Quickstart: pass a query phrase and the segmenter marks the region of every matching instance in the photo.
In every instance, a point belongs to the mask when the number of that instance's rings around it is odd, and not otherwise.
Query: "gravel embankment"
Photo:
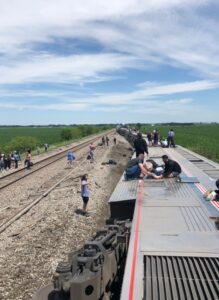
[[[127,142],[121,137],[117,136],[118,143],[114,147],[111,142],[109,147],[98,147],[96,151],[96,160],[94,165],[85,160],[87,149],[80,151],[80,155],[77,153],[77,164],[74,168],[75,171],[68,180],[65,181],[21,218],[0,235],[0,299],[15,300],[30,300],[35,291],[51,281],[51,277],[59,260],[66,260],[68,252],[75,250],[83,245],[84,241],[96,231],[100,227],[104,224],[104,220],[109,214],[107,201],[116,185],[124,169],[130,154]],[[13,185],[13,187],[2,190],[0,203],[1,207],[12,206],[19,207],[17,205],[26,203],[40,194],[40,193],[69,172],[65,167],[67,161],[63,160],[38,172],[34,175]],[[89,216],[87,217],[76,214],[75,210],[82,207],[82,201],[80,195],[80,181],[73,177],[84,173],[88,173],[91,186],[91,196],[88,204]],[[101,162],[105,161],[110,158],[118,162],[117,166],[109,165],[102,166]],[[0,214],[1,219],[4,214]]]

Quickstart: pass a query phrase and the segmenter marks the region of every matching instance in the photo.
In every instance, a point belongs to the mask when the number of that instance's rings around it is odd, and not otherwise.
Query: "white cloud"
[[[12,66],[1,66],[0,71],[1,75],[0,80],[0,84],[15,84],[33,82],[63,82],[80,83],[84,81],[92,81],[94,82],[104,80],[107,78],[106,74],[114,71],[114,72],[128,65],[131,67],[135,60],[133,58],[126,56],[122,56],[118,54],[107,53],[103,54],[86,54],[66,56],[59,57],[50,55],[46,55],[32,59],[34,60],[20,62]],[[101,74],[103,73],[105,74],[102,79]]]
[[[184,106],[191,102],[191,98],[181,98],[177,100],[168,100],[170,101],[160,99],[161,96],[169,96],[178,94],[195,92],[212,89],[219,87],[219,82],[211,81],[193,81],[195,82],[190,82],[167,85],[157,84],[150,84],[146,83],[146,87],[138,89],[132,92],[126,93],[115,93],[93,94],[89,96],[83,96],[83,97],[72,95],[71,92],[66,91],[65,93],[60,94],[61,100],[55,102],[51,99],[55,98],[52,91],[51,96],[47,91],[43,97],[47,96],[50,100],[51,104],[33,104],[20,101],[17,103],[10,103],[0,102],[0,108],[14,108],[27,109],[67,111],[72,110],[76,110],[87,111],[91,109],[98,111],[106,111],[110,112],[117,111],[123,111],[126,106],[126,110],[132,110],[138,107],[144,106],[157,108],[158,106],[163,107],[169,104],[173,109],[175,104]],[[38,91],[36,93],[32,90],[32,96],[35,97],[40,95]],[[4,99],[4,93],[2,93],[0,98]],[[27,97],[31,97],[31,92],[30,90]],[[8,91],[5,91],[5,95],[8,95]],[[21,95],[19,91],[17,95]]]
[[[103,48],[109,52],[116,51],[120,52],[120,61],[125,52],[124,62],[118,65],[117,70],[127,67],[133,67],[132,57],[136,57],[135,66],[139,68],[138,60],[142,60],[141,67],[144,68],[164,64],[188,69],[203,77],[208,76],[215,77],[219,75],[219,63],[218,59],[219,53],[218,31],[219,23],[200,13],[199,8],[209,5],[217,5],[217,0],[128,0],[112,1],[92,0],[76,1],[66,0],[62,1],[56,0],[45,1],[41,0],[32,1],[26,0],[0,1],[0,53],[5,54],[0,60],[5,67],[4,71],[10,78],[9,83],[18,82],[20,77],[28,81],[38,81],[41,75],[44,80],[49,81],[55,77],[60,80],[59,73],[63,72],[62,80],[66,81],[71,73],[80,85],[81,75],[80,68],[84,69],[84,59],[78,61],[76,65],[72,63],[70,57],[45,57],[45,51],[52,56],[49,49],[42,51],[35,48],[41,43],[58,43],[59,38],[78,38],[86,40],[88,38],[99,42]],[[99,52],[94,59],[92,68],[100,68],[99,62],[103,60]],[[107,66],[105,71],[103,64],[101,71],[112,72],[116,70]],[[49,67],[54,72],[51,78]],[[127,60],[127,55],[131,55],[131,59]],[[17,79],[13,77],[13,72],[17,75]],[[30,73],[33,67],[33,75]],[[103,75],[98,79],[101,81]],[[57,68],[53,67],[57,63]],[[88,79],[85,73],[85,79]],[[70,62],[69,68],[67,66]]]
[[[147,105],[147,110],[154,114],[161,113],[167,103],[170,107],[169,115],[173,115],[182,112],[188,112],[189,106],[194,104],[188,95],[172,100],[172,95],[217,89],[219,85],[219,43],[218,36],[219,20],[204,11],[205,6],[210,12],[219,7],[218,0],[118,0],[107,1],[99,0],[37,0],[33,1],[25,0],[0,1],[0,98],[7,97],[15,100],[0,103],[0,108],[25,109],[35,110],[76,111],[123,112],[128,110],[137,113],[138,109],[134,106]],[[131,77],[127,82],[129,92],[121,92],[116,86],[111,85],[113,92],[107,92],[99,93],[95,86],[88,91],[86,83],[94,83],[111,80],[125,76],[123,71],[132,68],[147,70],[147,75],[152,70],[158,73],[161,66],[174,68],[180,71],[184,82],[176,83],[168,79],[168,75],[161,81],[170,83],[159,83],[151,81],[150,74],[145,77],[145,82],[136,84],[137,88],[134,90]],[[44,89],[30,90],[31,83],[49,83]],[[65,90],[65,83],[73,85],[72,92]],[[45,104],[40,105],[34,97],[45,100]],[[91,41],[98,48],[90,50],[89,46]],[[82,41],[85,46],[77,46],[76,40]],[[185,80],[188,74],[197,79]],[[83,87],[77,95],[76,86]],[[67,45],[73,46],[65,52]],[[58,83],[62,84],[56,90]],[[145,110],[140,109],[143,115]],[[20,101],[16,102],[18,96]],[[169,102],[165,99],[170,98]]]

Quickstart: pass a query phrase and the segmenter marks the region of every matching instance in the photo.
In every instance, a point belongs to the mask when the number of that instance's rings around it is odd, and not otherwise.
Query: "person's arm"
[[[138,165],[141,170],[141,171],[144,175],[148,175],[148,172],[144,167],[143,163],[139,163]]]
[[[151,176],[155,179],[162,179],[163,177],[163,175],[159,175],[159,176],[153,173],[150,172],[147,174]]]

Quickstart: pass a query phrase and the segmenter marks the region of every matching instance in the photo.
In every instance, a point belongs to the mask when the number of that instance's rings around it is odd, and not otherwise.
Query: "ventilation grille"
[[[187,257],[176,257],[154,256],[144,256],[144,300],[219,300],[219,258]]]
[[[166,186],[165,182],[161,180],[157,181],[152,179],[147,179],[149,180],[145,179],[143,183],[144,187],[166,187]]]

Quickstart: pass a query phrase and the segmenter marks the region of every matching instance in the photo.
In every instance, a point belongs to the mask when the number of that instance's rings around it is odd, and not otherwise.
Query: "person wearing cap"
[[[145,152],[148,156],[148,147],[146,142],[143,138],[141,133],[139,133],[138,132],[137,137],[134,142],[134,146],[136,153],[136,157],[140,156],[138,155],[140,154],[144,154]]]

